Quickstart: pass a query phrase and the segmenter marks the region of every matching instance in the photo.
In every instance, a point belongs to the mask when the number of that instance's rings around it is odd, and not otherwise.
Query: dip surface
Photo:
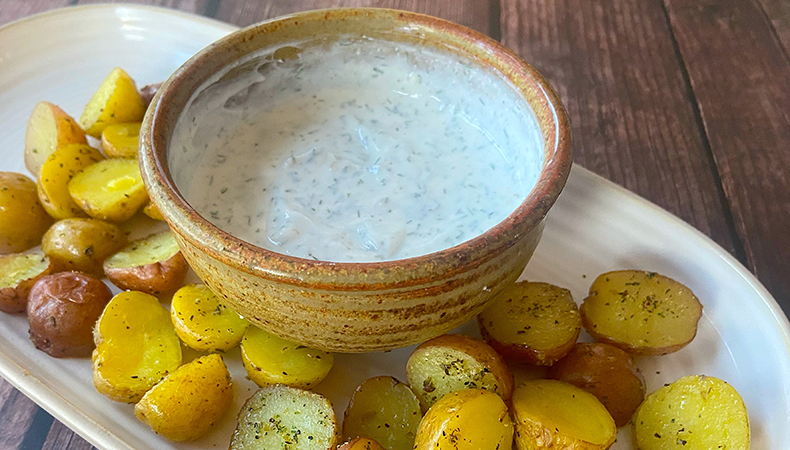
[[[338,262],[369,262],[409,258],[449,248],[479,235],[507,217],[523,202],[535,185],[543,165],[543,142],[533,111],[512,86],[492,72],[447,53],[406,44],[356,37],[346,37],[333,41],[314,42],[265,51],[243,60],[205,83],[191,99],[179,119],[170,143],[169,162],[175,183],[188,202],[207,219],[230,234],[264,248],[299,257]]]

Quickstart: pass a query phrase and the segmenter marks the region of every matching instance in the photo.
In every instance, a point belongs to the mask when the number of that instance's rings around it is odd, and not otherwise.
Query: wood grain
[[[94,447],[60,422],[55,421],[46,435],[46,438],[41,449],[44,450],[85,450],[94,449]]]
[[[23,1],[17,0],[0,0],[0,25],[25,17],[45,11],[56,8],[68,6],[71,4],[71,0],[27,0]]]
[[[790,54],[790,0],[759,0],[778,37],[784,48],[786,54]]]
[[[0,422],[0,449],[14,449],[19,448],[24,439],[37,411],[39,407],[4,380],[0,380]],[[46,433],[47,429],[42,431]]]
[[[180,11],[203,15],[209,6],[209,0],[78,0],[75,4],[80,5],[107,3],[131,3],[152,6],[157,6],[180,10]]]

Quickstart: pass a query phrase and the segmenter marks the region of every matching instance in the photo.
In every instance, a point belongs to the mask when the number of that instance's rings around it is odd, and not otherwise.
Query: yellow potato
[[[35,106],[27,124],[24,147],[24,158],[27,169],[38,177],[41,167],[48,157],[59,148],[69,144],[76,143],[87,144],[85,133],[77,122],[56,105],[42,101]]]
[[[207,433],[224,414],[233,400],[230,375],[221,357],[217,354],[211,354],[196,359],[178,368],[149,390],[135,406],[135,415],[142,421],[147,424],[157,433],[171,440],[179,442],[194,440]]]
[[[76,175],[68,184],[68,190],[72,197],[82,209],[94,218],[116,222],[120,222],[130,219],[148,200],[148,194],[143,184],[138,162],[133,159],[108,159],[95,164],[88,167]]]
[[[146,108],[133,80],[123,69],[115,68],[106,78],[86,106],[80,118],[80,122],[86,133],[96,138],[100,137],[102,132],[108,125],[118,123],[141,122]]]
[[[132,123],[120,123],[108,125],[102,132],[101,136],[102,148],[109,157],[136,158],[139,145],[139,136],[141,125],[140,121]]]
[[[154,203],[149,201],[143,208],[143,213],[147,216],[155,220],[163,221],[165,220],[161,213]]]
[[[182,287],[174,294],[171,304],[171,318],[177,334],[186,345],[194,349],[202,351],[225,351],[237,346],[241,342],[249,323],[239,315],[220,302],[216,295],[207,286],[193,284]]]
[[[332,354],[320,350],[307,347],[281,338],[254,326],[248,327],[241,344],[241,350],[243,363],[250,379],[260,386],[265,386],[278,383],[303,388],[309,388],[318,384],[327,376],[333,365],[334,358]]]
[[[104,159],[99,151],[85,144],[70,144],[60,148],[50,155],[42,166],[37,183],[37,192],[42,205],[49,215],[56,219],[64,219],[74,217],[87,217],[86,213],[76,204],[68,190],[68,184],[75,175],[83,169]]]
[[[115,401],[130,403],[138,402],[144,394],[168,374],[176,370],[181,364],[181,345],[170,320],[168,311],[162,307],[156,297],[136,291],[126,291],[118,294],[108,303],[96,324],[94,335],[96,347],[93,353],[93,380],[97,391]]]
[[[100,277],[103,272],[102,265],[105,259],[122,248],[127,243],[126,235],[116,226],[107,222],[95,219],[72,218],[56,222],[43,236],[41,247],[44,253],[52,260],[54,271],[78,271],[95,275]]]
[[[357,438],[343,444],[342,446],[338,447],[338,450],[387,450],[374,440],[366,438]]]
[[[113,284],[124,290],[136,290],[155,295],[166,292],[172,292],[182,286],[188,267],[171,232],[167,231],[131,242],[125,248],[106,259],[103,264],[104,272]]]
[[[16,313],[25,311],[28,301],[28,295],[32,287],[37,280],[51,272],[51,260],[40,251],[33,251],[26,253],[19,253],[0,256],[0,311],[8,313]]]
[[[428,410],[420,423],[413,450],[431,450],[442,449],[465,450],[510,450],[512,446],[514,430],[507,407],[501,397],[489,391],[478,389],[469,389],[450,393],[443,397]]]
[[[0,172],[0,255],[5,254],[22,252],[39,244],[42,237],[52,223],[52,219],[43,208],[39,202],[35,183],[24,175],[11,172]]]

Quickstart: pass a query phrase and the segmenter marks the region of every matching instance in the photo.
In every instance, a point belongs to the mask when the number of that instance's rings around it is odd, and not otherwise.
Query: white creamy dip
[[[303,44],[256,54],[205,83],[188,104],[176,125],[170,144],[170,165],[177,186],[190,204],[208,220],[237,237],[267,249],[294,256],[340,262],[367,262],[409,258],[452,247],[483,233],[511,214],[533,189],[543,164],[543,142],[533,111],[512,86],[489,71],[444,52],[374,39],[345,37],[338,41]]]

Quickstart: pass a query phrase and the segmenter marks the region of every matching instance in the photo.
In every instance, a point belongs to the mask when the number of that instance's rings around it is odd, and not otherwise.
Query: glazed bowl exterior
[[[569,121],[557,96],[541,75],[496,41],[460,25],[429,16],[387,9],[362,8],[310,11],[275,19],[239,30],[205,48],[180,67],[162,86],[146,115],[141,134],[141,169],[150,197],[172,229],[184,256],[199,277],[231,306],[257,326],[294,341],[333,352],[370,352],[399,348],[437,336],[469,320],[483,309],[487,301],[503,286],[516,280],[527,264],[541,237],[544,218],[565,185],[572,161]],[[483,234],[454,247],[422,256],[386,262],[340,263],[309,260],[273,252],[233,237],[198,214],[185,200],[172,179],[168,161],[168,143],[181,111],[202,83],[224,67],[257,50],[325,36],[358,35],[443,49],[498,73],[518,90],[533,108],[544,142],[544,165],[538,181],[528,198],[507,218]]]

